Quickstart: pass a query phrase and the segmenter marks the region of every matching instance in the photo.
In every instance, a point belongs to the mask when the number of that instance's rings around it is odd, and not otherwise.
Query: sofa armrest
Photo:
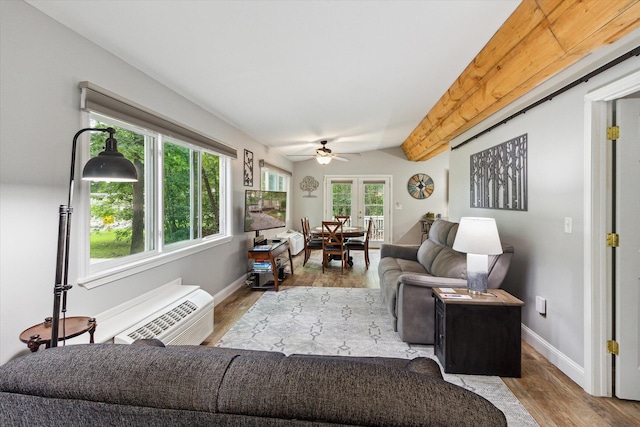
[[[457,288],[466,287],[467,283],[466,279],[460,279],[414,274],[403,274],[398,277],[398,285],[402,284],[423,287],[427,288],[442,287]]]
[[[404,245],[386,244],[382,244],[380,250],[380,258],[390,257],[410,260],[417,261],[417,255],[419,246],[415,245]]]

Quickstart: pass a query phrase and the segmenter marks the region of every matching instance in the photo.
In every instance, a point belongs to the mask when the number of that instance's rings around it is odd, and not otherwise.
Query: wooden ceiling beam
[[[448,149],[449,141],[506,106],[556,74],[598,48],[614,42],[640,26],[640,0],[524,0],[403,143],[402,149],[409,160],[417,161],[426,160]]]

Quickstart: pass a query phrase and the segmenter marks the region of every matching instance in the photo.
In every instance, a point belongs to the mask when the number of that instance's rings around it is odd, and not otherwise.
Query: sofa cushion
[[[426,271],[431,272],[433,262],[444,246],[438,244],[427,238],[422,244],[418,250],[417,259]]]
[[[441,247],[441,250],[435,258],[431,266],[430,273],[435,276],[440,277],[463,279],[467,278],[466,258],[466,254],[455,251],[448,247]]]
[[[424,357],[418,357],[411,359],[384,357],[366,356],[362,357],[356,356],[328,355],[319,356],[315,355],[294,354],[287,357],[292,358],[300,357],[307,358],[340,359],[361,363],[373,364],[406,371],[414,372],[443,380],[443,376],[440,367],[436,361],[430,358]]]
[[[500,411],[480,396],[436,378],[428,377],[415,372],[401,371],[383,366],[364,363],[354,363],[342,359],[312,358],[265,358],[240,356],[235,359],[229,368],[219,391],[218,412],[281,419],[293,418],[305,421],[321,420],[325,422],[343,425],[437,425],[478,426],[481,418],[486,425],[505,425],[504,416]]]
[[[436,220],[432,225],[429,231],[428,239],[439,245],[447,246],[452,247],[454,242],[458,227],[458,223],[451,222],[443,220]]]
[[[52,348],[15,359],[4,365],[5,369],[0,378],[0,389],[8,392],[33,395],[45,395],[51,398],[86,400],[114,404],[142,406],[159,408],[215,412],[219,387],[231,362],[236,356],[213,354],[209,357],[203,353],[171,350],[167,348],[142,345],[131,346],[123,344],[86,344]],[[203,389],[208,389],[210,393],[199,393]]]

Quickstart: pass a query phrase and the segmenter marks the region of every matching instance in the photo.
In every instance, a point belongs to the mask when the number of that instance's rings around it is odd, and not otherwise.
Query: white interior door
[[[325,209],[324,218],[330,219],[337,215],[349,215],[353,226],[366,226],[369,221],[373,221],[370,239],[370,247],[378,247],[383,243],[388,243],[391,233],[390,198],[391,176],[325,176]]]
[[[615,274],[616,304],[615,308],[616,340],[619,345],[619,355],[616,359],[615,382],[616,396],[623,399],[640,400],[640,219],[640,99],[623,99],[617,101],[616,117],[621,132],[616,144],[616,215],[616,231],[620,238],[619,245],[615,251]]]

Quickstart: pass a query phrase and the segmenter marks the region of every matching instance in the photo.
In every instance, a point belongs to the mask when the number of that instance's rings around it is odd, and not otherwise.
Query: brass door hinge
[[[618,126],[609,126],[611,127],[607,127],[607,139],[610,140],[615,140],[619,139],[620,131],[620,127]]]
[[[608,235],[607,233],[606,243],[608,247],[618,247],[619,245],[619,235],[615,233],[609,233]]]
[[[607,353],[612,354],[618,356],[619,354],[619,345],[616,341],[612,340],[608,340],[607,343]]]

